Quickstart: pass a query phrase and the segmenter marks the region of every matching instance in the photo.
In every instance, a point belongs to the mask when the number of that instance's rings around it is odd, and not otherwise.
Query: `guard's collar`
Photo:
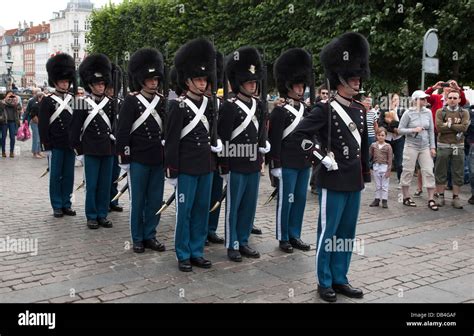
[[[203,95],[199,95],[192,92],[193,91],[188,90],[186,93],[186,96],[191,99],[199,102],[200,101],[203,99]]]
[[[152,99],[155,95],[156,94],[153,94],[146,92],[143,88],[140,92],[140,94],[144,96],[144,97],[148,99]]]
[[[335,97],[335,100],[342,105],[349,107],[352,101],[352,98],[348,98],[343,96],[338,93],[340,92],[338,92]]]

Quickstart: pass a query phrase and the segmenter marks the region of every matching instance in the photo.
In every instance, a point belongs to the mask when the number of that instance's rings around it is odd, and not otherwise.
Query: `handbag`
[[[19,128],[17,132],[17,140],[20,141],[25,141],[31,138],[31,133],[29,129],[29,126],[27,121],[25,121]]]

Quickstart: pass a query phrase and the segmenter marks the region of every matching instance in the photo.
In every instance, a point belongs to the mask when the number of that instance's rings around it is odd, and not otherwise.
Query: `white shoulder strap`
[[[184,138],[187,134],[193,130],[199,122],[204,115],[205,111],[207,107],[208,99],[207,97],[203,96],[203,101],[199,110],[196,106],[190,99],[186,98],[184,101],[191,109],[195,113],[195,117],[191,120],[191,122],[182,129],[180,139]],[[207,127],[205,122],[204,125],[209,132],[209,125],[207,121]]]
[[[288,104],[287,104],[283,107],[286,109],[290,112],[295,116],[295,118],[291,124],[287,127],[284,130],[282,139],[286,138],[296,127],[300,121],[303,115],[304,111],[304,106],[301,102],[300,104],[299,111],[298,111],[292,106]]]
[[[53,94],[50,97],[54,100],[59,104],[59,106],[56,110],[51,116],[49,120],[49,124],[52,124],[59,116],[62,112],[63,110],[67,110],[72,116],[73,112],[71,107],[69,104],[72,98],[72,95],[66,95],[66,98],[63,100],[57,96]]]
[[[160,98],[157,94],[153,99],[151,103],[150,103],[144,98],[142,94],[139,94],[135,97],[145,106],[145,110],[138,119],[136,119],[132,126],[130,133],[130,134],[134,132],[137,128],[141,126],[150,115],[152,115],[162,131],[163,128],[163,124],[162,120],[159,115],[156,111],[155,108],[157,105],[160,99]]]
[[[361,144],[361,136],[356,125],[347,113],[337,101],[333,100],[331,103],[331,105],[335,110],[344,122],[349,129],[356,140],[360,148]]]
[[[231,136],[231,140],[232,140],[244,131],[250,123],[256,111],[256,102],[254,98],[252,98],[252,105],[250,109],[242,102],[241,101],[237,99],[234,101],[247,115],[243,122],[237,127],[233,130]],[[258,122],[254,123],[254,124],[258,131]]]
[[[108,97],[104,97],[100,103],[96,104],[94,100],[93,101],[90,97],[88,97],[84,99],[93,109],[90,111],[83,125],[81,135],[81,140],[85,131],[90,123],[98,113],[103,119],[109,128],[110,130],[111,128],[111,124],[109,119],[107,115],[103,110],[103,109],[109,100]]]

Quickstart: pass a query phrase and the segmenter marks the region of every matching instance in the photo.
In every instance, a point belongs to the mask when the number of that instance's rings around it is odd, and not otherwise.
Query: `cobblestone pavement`
[[[110,229],[88,230],[85,224],[83,189],[74,193],[74,206],[78,213],[76,217],[53,218],[48,196],[48,178],[39,178],[46,166],[46,160],[33,159],[29,151],[30,141],[18,145],[16,158],[0,158],[0,243],[25,238],[37,241],[38,253],[0,252],[0,302],[279,302],[321,302],[316,292],[315,259],[316,224],[318,208],[317,197],[309,192],[302,238],[312,244],[312,251],[287,254],[280,251],[274,234],[275,200],[269,205],[263,205],[271,191],[267,176],[262,177],[255,224],[263,229],[263,235],[251,237],[250,243],[262,253],[261,259],[245,259],[241,264],[228,261],[225,248],[221,245],[206,246],[205,255],[214,262],[210,270],[196,269],[189,274],[178,271],[174,250],[174,205],[163,214],[157,236],[167,245],[167,251],[162,253],[147,251],[139,256],[129,249],[128,196],[124,195],[121,200],[125,212],[109,214],[115,225]],[[466,202],[470,195],[468,186],[464,186],[460,197],[465,205],[463,210],[457,210],[448,205],[436,213],[426,207],[426,192],[417,200],[418,208],[408,208],[397,201],[399,191],[392,180],[388,209],[368,208],[373,196],[373,183],[363,192],[357,237],[361,243],[359,254],[354,254],[349,276],[353,285],[362,288],[365,293],[364,299],[349,299],[339,296],[337,302],[474,302],[474,267],[473,260],[474,238],[474,207]],[[82,167],[75,167],[75,186],[82,180]],[[172,193],[168,185],[165,190],[165,198]],[[222,217],[217,232],[223,234]],[[452,195],[447,190],[447,200]]]

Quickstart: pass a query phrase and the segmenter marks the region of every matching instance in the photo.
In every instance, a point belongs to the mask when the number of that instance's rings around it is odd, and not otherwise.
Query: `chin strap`
[[[357,90],[348,85],[348,83],[339,75],[338,74],[338,78],[341,83],[346,89],[350,90],[350,93],[354,96],[358,94],[360,90],[360,89]]]

